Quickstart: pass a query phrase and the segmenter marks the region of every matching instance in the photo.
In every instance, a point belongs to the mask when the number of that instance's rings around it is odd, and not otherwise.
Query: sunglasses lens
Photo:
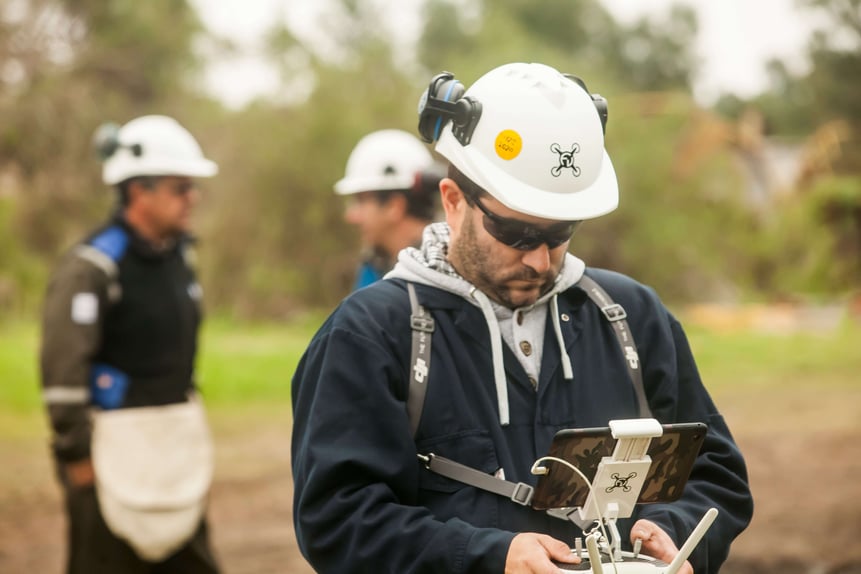
[[[529,240],[517,229],[513,229],[509,226],[493,220],[486,214],[483,218],[483,223],[486,231],[495,239],[506,245],[515,247]]]
[[[504,244],[519,250],[528,251],[539,248],[543,244],[547,244],[550,249],[556,248],[568,241],[576,228],[576,223],[569,224],[560,229],[548,231],[544,231],[530,225],[511,222],[504,222],[496,221],[485,215],[483,222],[486,231],[497,240]]]
[[[568,241],[581,222],[574,221],[557,224],[548,229],[542,229],[524,222],[502,217],[492,212],[483,205],[479,199],[474,199],[473,202],[483,214],[482,222],[485,229],[492,237],[504,244],[519,250],[526,251],[534,250],[546,243],[550,249],[558,247]]]

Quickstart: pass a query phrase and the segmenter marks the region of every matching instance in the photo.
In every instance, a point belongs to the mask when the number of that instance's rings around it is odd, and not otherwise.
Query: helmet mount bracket
[[[433,143],[437,141],[446,122],[452,121],[452,133],[459,143],[465,147],[469,144],[482,113],[482,103],[471,96],[461,97],[465,90],[464,86],[457,80],[451,72],[444,71],[434,76],[420,99],[418,107],[419,119],[418,131],[425,143]],[[608,119],[608,101],[599,94],[590,92],[582,79],[572,74],[564,73],[562,75],[579,85],[591,98],[601,121],[602,129],[605,133]]]
[[[481,116],[482,108],[481,103],[476,99],[470,96],[462,97],[465,90],[463,84],[456,80],[451,72],[442,72],[434,77],[420,99],[419,106],[419,132],[425,142],[430,143],[437,141],[446,122],[452,121],[452,132],[456,139],[464,146],[469,145],[474,131]]]

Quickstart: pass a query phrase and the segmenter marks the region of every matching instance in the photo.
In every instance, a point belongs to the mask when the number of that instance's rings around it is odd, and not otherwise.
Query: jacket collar
[[[119,210],[111,216],[110,224],[119,226],[129,235],[129,246],[135,253],[144,258],[149,259],[164,259],[196,241],[194,237],[185,233],[180,234],[170,245],[165,248],[161,248],[157,247],[151,242],[142,236],[126,219],[122,210]]]

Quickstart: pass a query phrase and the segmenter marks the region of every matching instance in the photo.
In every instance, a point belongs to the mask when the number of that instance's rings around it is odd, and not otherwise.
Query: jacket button
[[[528,379],[533,388],[533,389],[537,389],[538,383],[536,379],[530,376]]]
[[[530,343],[527,341],[521,341],[519,344],[520,348],[524,355],[529,356],[530,356],[532,352],[532,348]]]
[[[569,314],[563,313],[560,315],[561,320],[566,322],[570,320]]]

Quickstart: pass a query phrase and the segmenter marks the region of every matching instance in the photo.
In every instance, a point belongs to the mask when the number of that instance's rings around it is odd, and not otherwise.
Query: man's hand
[[[534,533],[520,533],[514,537],[510,545],[506,559],[505,568],[505,574],[559,574],[559,569],[551,560],[567,563],[576,564],[580,563],[580,558],[574,555],[568,545],[558,540],[546,535]]]
[[[668,534],[656,524],[648,520],[642,519],[636,522],[631,531],[631,539],[632,545],[638,537],[642,542],[641,552],[647,555],[669,563],[675,558],[679,551],[675,544]],[[693,574],[693,569],[690,563],[686,561],[679,571],[680,574]]]
[[[71,486],[77,488],[81,488],[91,486],[94,482],[95,478],[91,459],[87,458],[82,460],[65,464],[65,474]]]

